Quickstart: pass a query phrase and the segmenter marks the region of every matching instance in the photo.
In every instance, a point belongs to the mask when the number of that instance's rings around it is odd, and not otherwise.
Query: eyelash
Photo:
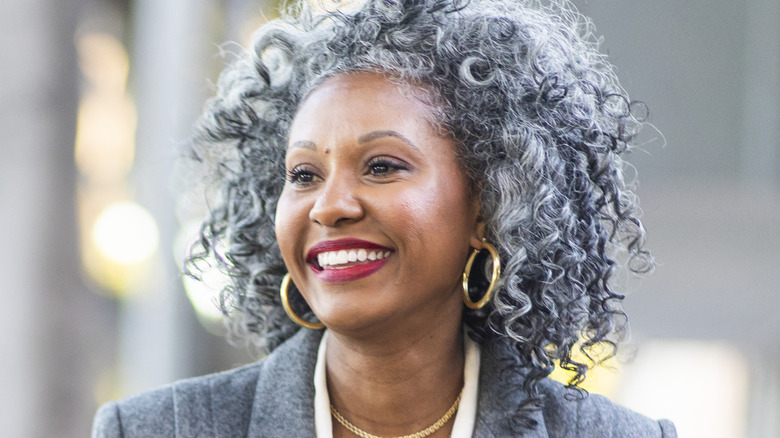
[[[376,157],[369,160],[366,164],[366,170],[365,174],[376,177],[381,177],[391,175],[400,171],[409,170],[408,166],[399,160],[395,160],[387,157]],[[318,177],[316,173],[307,168],[309,166],[300,166],[286,170],[286,179],[289,183],[306,186],[314,183],[316,178]],[[383,168],[383,170],[379,170],[376,168]]]
[[[404,163],[398,160],[391,159],[387,157],[377,157],[371,159],[366,165],[367,169],[366,173],[375,176],[383,176],[393,174],[400,171],[408,170],[408,166]],[[376,167],[383,167],[387,169],[383,172],[379,173],[374,171]]]
[[[299,166],[291,170],[287,170],[286,175],[286,180],[291,183],[301,185],[308,185],[313,183],[314,178],[316,178],[316,174],[303,166]],[[302,181],[302,177],[311,177],[311,181]]]

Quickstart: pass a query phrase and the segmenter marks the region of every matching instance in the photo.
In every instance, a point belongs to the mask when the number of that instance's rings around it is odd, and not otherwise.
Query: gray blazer
[[[313,376],[321,332],[302,330],[261,362],[221,373],[185,380],[148,392],[102,406],[97,412],[92,433],[92,438],[215,437],[258,437],[301,438],[314,437]],[[593,394],[581,401],[568,401],[562,384],[547,379],[540,384],[540,390],[545,396],[544,408],[532,415],[539,425],[522,437],[677,437],[674,427],[668,420],[655,421],[612,403],[604,397]],[[518,406],[525,394],[506,393],[504,384],[497,377],[501,371],[500,362],[483,350],[481,361],[477,418],[473,438],[502,438],[517,436],[511,432],[508,406]]]

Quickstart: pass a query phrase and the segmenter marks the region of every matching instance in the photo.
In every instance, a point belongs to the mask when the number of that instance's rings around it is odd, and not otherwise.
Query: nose
[[[359,220],[364,216],[364,207],[358,198],[355,188],[356,182],[351,181],[347,178],[335,175],[331,175],[323,186],[313,206],[310,211],[310,219],[314,222],[327,227],[334,227]]]

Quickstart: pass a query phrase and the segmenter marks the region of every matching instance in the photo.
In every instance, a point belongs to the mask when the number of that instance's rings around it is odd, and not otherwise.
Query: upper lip
[[[310,263],[316,260],[318,254],[325,252],[360,248],[367,249],[374,249],[391,250],[391,249],[375,243],[355,238],[345,238],[341,239],[320,241],[312,246],[307,253],[306,260]]]

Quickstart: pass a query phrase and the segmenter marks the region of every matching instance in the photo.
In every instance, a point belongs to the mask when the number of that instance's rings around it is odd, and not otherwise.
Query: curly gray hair
[[[528,426],[524,413],[540,406],[535,385],[552,371],[555,363],[575,373],[569,385],[576,388],[599,359],[613,355],[625,327],[625,316],[610,280],[622,259],[634,273],[652,269],[652,258],[643,246],[645,232],[638,218],[637,201],[624,180],[622,157],[642,123],[632,115],[630,102],[594,38],[592,24],[563,0],[369,0],[358,11],[317,14],[306,8],[264,25],[256,34],[249,51],[231,64],[220,76],[217,94],[207,105],[192,146],[192,157],[203,161],[216,148],[229,148],[236,158],[220,167],[221,197],[202,227],[200,242],[189,258],[190,273],[197,272],[198,260],[216,255],[221,269],[230,275],[233,284],[222,291],[222,308],[235,331],[272,349],[299,329],[284,313],[277,289],[286,270],[274,235],[274,213],[285,178],[284,160],[288,130],[301,100],[317,85],[332,75],[355,71],[379,71],[401,82],[420,84],[431,90],[436,122],[454,139],[462,166],[480,196],[487,240],[497,246],[504,266],[500,284],[489,306],[479,311],[467,311],[463,318],[475,340],[486,346],[500,345],[526,377],[522,384],[531,397],[518,409],[518,424]],[[585,353],[586,360],[575,360],[575,350]],[[301,298],[292,306],[305,309]]]

